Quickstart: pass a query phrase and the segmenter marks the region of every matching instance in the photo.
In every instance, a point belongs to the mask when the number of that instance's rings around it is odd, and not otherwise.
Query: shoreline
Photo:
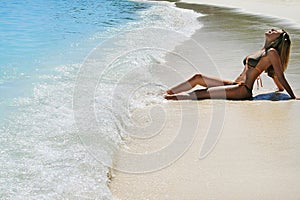
[[[249,14],[256,15],[269,18],[275,18],[279,19],[286,20],[292,24],[289,25],[298,27],[299,29],[300,25],[300,16],[297,14],[300,7],[300,2],[295,0],[283,1],[285,0],[265,1],[260,1],[258,0],[250,1],[228,0],[179,0],[178,3],[197,4],[201,4],[227,8],[232,8],[239,12]]]
[[[196,199],[296,199],[300,198],[298,190],[300,179],[299,166],[300,138],[297,132],[300,126],[296,119],[300,117],[297,111],[300,107],[295,101],[278,102],[262,101],[212,101],[198,101],[166,102],[161,105],[166,114],[166,125],[160,134],[146,142],[131,138],[125,141],[127,150],[148,153],[164,147],[175,138],[182,122],[182,112],[190,119],[189,123],[197,123],[198,128],[186,127],[190,132],[195,131],[195,138],[186,152],[173,163],[166,167],[152,172],[136,174],[112,170],[112,180],[109,185],[111,192],[119,200],[131,199]],[[181,1],[175,3],[178,8],[191,9],[207,16],[198,18],[204,24],[201,29],[197,30],[190,40],[177,47],[174,52],[185,52],[184,57],[192,63],[197,63],[197,70],[207,74],[232,79],[242,70],[242,61],[243,57],[260,47],[263,41],[260,35],[271,25],[280,26],[287,23],[279,18],[274,18],[239,12],[234,8],[206,5],[192,4]],[[205,159],[199,159],[201,146],[207,134],[217,123],[213,112],[220,108],[224,110],[224,118],[221,118],[222,126],[217,144]],[[288,29],[293,33],[295,44],[292,51],[291,66],[287,72],[289,81],[295,87],[294,92],[299,94],[299,60],[300,31],[293,26],[288,25]],[[167,58],[167,65],[176,68],[182,79],[189,77],[194,73],[181,66],[185,66],[170,54]],[[259,93],[273,91],[274,84],[264,77],[264,88],[253,92]],[[207,52],[198,52],[193,42],[198,42]],[[121,164],[122,160],[117,155],[114,159],[115,166]],[[177,82],[179,80],[170,80],[170,86]],[[224,51],[221,47],[226,47],[229,51]],[[209,62],[208,57],[214,60]],[[145,115],[150,114],[146,110]]]

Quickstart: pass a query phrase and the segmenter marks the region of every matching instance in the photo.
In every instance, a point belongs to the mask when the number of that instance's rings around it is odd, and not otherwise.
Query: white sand
[[[193,118],[192,122],[198,122],[199,127],[196,132],[196,138],[189,150],[177,161],[164,169],[149,173],[139,174],[123,173],[115,171],[115,177],[110,185],[111,190],[115,197],[125,200],[158,199],[168,199],[172,200],[225,199],[284,199],[295,200],[300,198],[300,172],[300,144],[299,125],[294,119],[298,114],[300,106],[297,102],[247,102],[245,107],[243,102],[227,102],[226,106],[224,124],[220,139],[210,155],[204,159],[199,159],[201,146],[204,140],[206,133],[210,126],[215,124],[212,120],[212,110],[223,105],[217,101],[205,101],[203,102],[171,102],[163,106],[168,113],[165,127],[159,136],[146,142],[132,140],[127,144],[132,152],[151,152],[171,143],[176,134],[181,122],[180,116],[187,110],[193,107],[198,108],[198,112],[187,114]],[[252,119],[248,117],[256,117]]]
[[[257,0],[248,1],[234,0],[181,0],[180,2],[192,3],[197,4],[204,4],[222,6],[226,7],[237,8],[241,10],[243,12],[250,13],[254,14],[280,18],[282,19],[286,19],[290,21],[299,27],[300,25],[300,17],[299,13],[300,9],[300,1],[296,0],[263,0],[265,1]]]

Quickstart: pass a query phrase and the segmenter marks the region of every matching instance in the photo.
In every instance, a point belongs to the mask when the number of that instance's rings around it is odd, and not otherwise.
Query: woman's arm
[[[275,77],[274,75],[273,80],[278,89],[278,91],[284,91],[284,87],[282,85],[279,81],[276,75]]]
[[[270,49],[267,54],[270,61],[274,69],[275,74],[277,77],[279,82],[287,92],[290,96],[292,99],[296,99],[296,97],[293,92],[292,89],[286,79],[283,72],[283,69],[280,58],[276,50],[274,49]]]

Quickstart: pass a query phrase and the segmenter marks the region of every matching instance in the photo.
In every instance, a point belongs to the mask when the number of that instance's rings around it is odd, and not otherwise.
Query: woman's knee
[[[198,73],[193,76],[197,78],[202,78],[203,75],[199,73]]]
[[[208,81],[206,77],[203,76],[205,75],[198,73],[194,75],[194,80],[197,85],[200,85],[206,87],[208,86],[208,82],[206,81]]]
[[[198,73],[194,75],[193,78],[194,79],[200,81],[198,80],[203,80],[203,75],[199,73]]]

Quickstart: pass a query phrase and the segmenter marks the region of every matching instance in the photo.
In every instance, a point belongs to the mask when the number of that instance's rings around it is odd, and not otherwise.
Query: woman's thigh
[[[200,90],[196,90],[188,94],[191,96],[191,99],[224,99],[237,100],[241,100],[250,98],[250,96],[245,87],[241,85],[238,85],[234,86],[222,86],[216,87]]]

